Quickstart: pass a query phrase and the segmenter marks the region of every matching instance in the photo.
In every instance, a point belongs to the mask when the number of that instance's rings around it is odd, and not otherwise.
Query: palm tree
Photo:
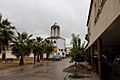
[[[38,51],[37,58],[37,62],[40,62],[40,54],[42,59],[43,56],[43,52],[42,54],[43,50],[43,44],[42,46],[43,41],[43,38],[39,37],[36,37],[36,39],[38,43]]]
[[[35,41],[34,42],[33,48],[34,58],[34,62],[35,64],[36,56],[37,54],[37,62],[40,62],[40,54],[42,57],[43,53],[43,48],[42,44],[43,42],[43,38],[39,37],[36,37]]]
[[[79,76],[77,69],[78,70],[79,70],[77,64],[79,62],[84,60],[85,53],[84,50],[84,44],[85,44],[84,42],[81,46],[81,40],[79,36],[80,35],[75,35],[73,32],[72,37],[71,43],[73,47],[71,48],[70,53],[71,58],[71,62],[75,62],[74,66],[75,68],[73,69],[76,69],[72,71],[74,71],[72,76]]]
[[[11,25],[11,23],[7,20],[9,19],[3,19],[5,20],[1,20],[0,25],[0,47],[2,54],[2,59],[5,60],[5,56],[6,50],[7,49],[9,45],[11,40],[12,40],[12,38],[14,35],[14,31],[15,27]]]
[[[85,42],[81,45],[81,38],[80,40],[79,35],[72,34],[72,38],[71,43],[73,46],[70,52],[71,60],[71,62],[75,62],[73,61],[77,62],[82,61],[84,58],[85,54],[84,50],[84,46]]]
[[[23,59],[25,56],[30,54],[31,52],[31,48],[32,48],[31,44],[33,41],[33,39],[29,39],[33,36],[31,35],[29,35],[25,32],[21,33],[17,32],[17,37],[16,35],[13,39],[13,42],[11,46],[12,46],[12,54],[18,57],[19,58],[20,56],[20,61],[19,65],[23,65],[24,63],[24,59]]]
[[[45,39],[44,42],[44,47],[47,58],[48,61],[49,56],[53,51],[54,46],[52,41]]]
[[[34,60],[34,65],[36,62],[36,56],[38,51],[38,47],[36,46],[38,46],[35,38],[33,44],[33,48]]]

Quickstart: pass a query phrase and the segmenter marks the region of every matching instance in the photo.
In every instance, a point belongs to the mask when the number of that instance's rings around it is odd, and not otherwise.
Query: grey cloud
[[[74,33],[80,34],[80,35],[83,41],[86,33],[86,25],[88,10],[89,5],[90,1],[91,0],[0,0],[0,12],[2,12],[4,16],[5,17],[9,18],[9,20],[13,22],[13,24],[17,27],[19,31],[25,31],[31,34],[35,34],[37,36],[41,36],[46,37],[50,35],[50,27],[56,22],[60,25],[61,29],[61,36],[65,38],[69,42],[71,38],[71,34]]]

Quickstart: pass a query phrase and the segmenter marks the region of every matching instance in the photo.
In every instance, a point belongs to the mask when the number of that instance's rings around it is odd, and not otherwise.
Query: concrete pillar
[[[88,61],[91,66],[91,58],[90,47],[88,50]]]
[[[88,58],[89,50],[88,48],[86,51],[85,60],[86,58],[87,62],[89,62],[89,56]]]
[[[102,49],[102,39],[100,37],[97,41],[98,54],[98,70],[99,76],[99,80],[101,80],[101,61]]]
[[[93,63],[93,56],[94,50],[94,46],[91,46],[90,50],[91,56],[91,66]]]

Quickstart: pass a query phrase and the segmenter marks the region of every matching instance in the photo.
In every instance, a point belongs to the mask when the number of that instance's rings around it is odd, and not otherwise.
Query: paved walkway
[[[63,69],[69,65],[70,63],[69,64],[69,59],[65,59],[61,61],[57,61],[55,62],[51,61],[43,62],[42,64],[38,64],[35,66],[31,65],[16,67],[17,68],[12,68],[5,70],[1,70],[0,73],[0,80],[63,80],[66,74],[67,73],[63,72]]]
[[[3,70],[0,70],[0,80],[64,80],[64,76],[65,77],[67,73],[62,71],[64,70],[64,69],[70,65],[72,65],[68,62],[71,60],[67,59],[63,59],[62,61],[55,61],[57,62],[49,61],[45,62],[35,65],[37,66],[30,65],[20,66],[15,68],[11,68]],[[92,73],[85,73],[87,76],[87,74],[91,76],[92,77],[91,79],[89,78],[83,79],[86,80],[98,80],[94,77],[96,76]],[[82,79],[77,79],[80,80]],[[95,76],[92,76],[93,75]]]

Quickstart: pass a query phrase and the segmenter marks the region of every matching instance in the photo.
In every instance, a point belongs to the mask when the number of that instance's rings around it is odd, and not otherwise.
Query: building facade
[[[51,28],[51,36],[47,38],[48,40],[52,41],[54,46],[55,46],[54,50],[52,54],[52,56],[56,55],[60,55],[61,57],[65,57],[66,55],[66,46],[65,39],[61,37],[60,36],[60,27],[56,22]]]
[[[107,70],[105,75],[104,73],[106,71],[104,70],[106,66],[105,65],[109,66],[106,68],[107,69],[112,66],[110,66],[111,65],[112,65],[114,60],[116,56],[120,55],[120,35],[119,37],[120,31],[120,0],[91,0],[90,8],[88,18],[87,25],[88,30],[88,34],[86,35],[86,39],[88,42],[87,47],[86,45],[86,49],[87,55],[86,56],[89,63],[95,67],[97,72],[99,73],[100,79],[105,80],[110,80],[107,77]],[[104,59],[107,59],[108,62],[104,65]],[[109,69],[108,72],[109,74],[109,71],[112,69]],[[105,77],[106,79],[103,78]],[[109,63],[110,65],[108,65]]]

